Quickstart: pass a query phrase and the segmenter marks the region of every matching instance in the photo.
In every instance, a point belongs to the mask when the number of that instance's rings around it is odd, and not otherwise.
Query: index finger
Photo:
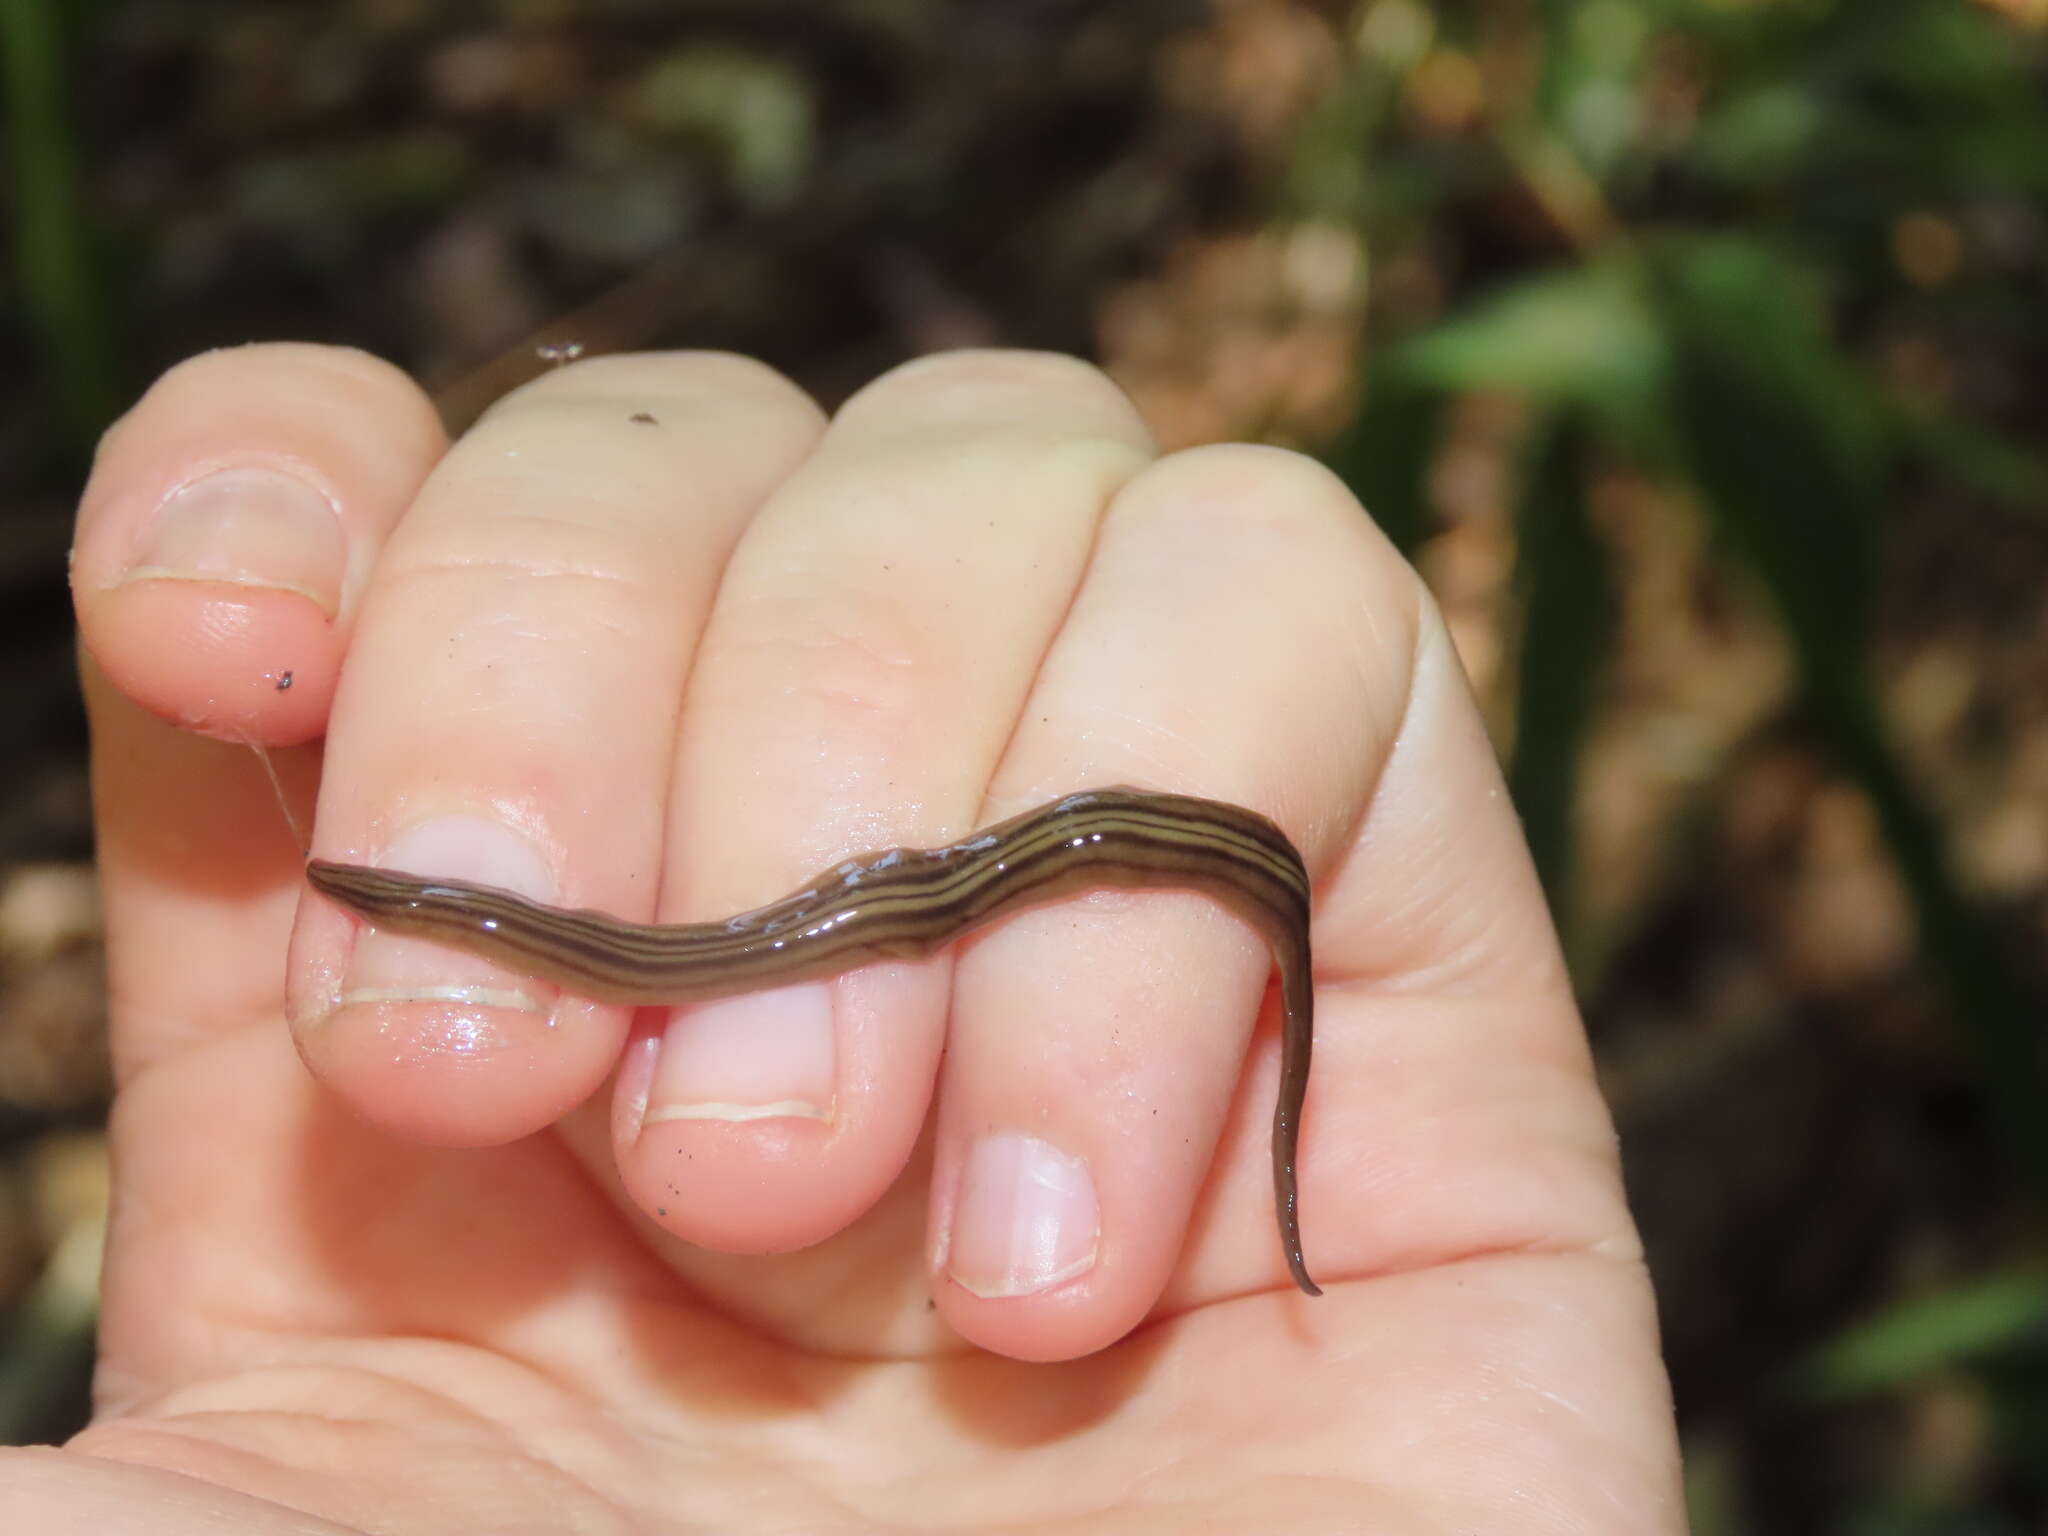
[[[429,400],[399,369],[352,349],[285,344],[224,349],[192,359],[167,372],[104,437],[79,512],[71,572],[92,730],[98,856],[107,911],[115,1061],[122,1076],[163,1055],[279,1012],[282,974],[278,961],[298,899],[303,855],[249,744],[273,747],[288,792],[305,807],[318,766],[314,739],[322,734],[366,577],[385,539],[446,446]]]

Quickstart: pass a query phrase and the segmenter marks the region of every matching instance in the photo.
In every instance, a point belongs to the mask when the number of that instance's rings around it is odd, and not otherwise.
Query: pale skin
[[[547,374],[451,447],[415,384],[349,351],[269,345],[205,355],[162,378],[104,442],[81,511],[73,571],[92,724],[119,1088],[96,1423],[67,1448],[0,1453],[0,1504],[37,1532],[500,1532],[1681,1532],[1675,1439],[1649,1288],[1567,978],[1486,738],[1428,595],[1338,484],[1304,459],[1244,446],[1159,456],[1127,400],[1084,364],[1036,354],[954,353],[887,374],[831,417],[761,365],[701,353],[596,359]],[[1301,1211],[1318,1300],[1293,1289],[1274,1235],[1266,1131],[1279,1060],[1268,952],[1241,918],[1184,893],[1098,893],[1014,917],[930,960],[685,1010],[599,1006],[424,943],[379,936],[314,894],[248,741],[271,747],[319,856],[483,881],[639,920],[703,920],[757,905],[850,853],[939,843],[1071,789],[1119,782],[1233,801],[1275,818],[1315,876],[1316,1055],[1301,1147]]]

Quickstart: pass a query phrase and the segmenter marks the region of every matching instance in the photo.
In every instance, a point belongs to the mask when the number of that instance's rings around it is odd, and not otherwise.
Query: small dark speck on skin
[[[289,669],[280,673],[277,677],[275,684],[276,691],[281,692],[287,691],[292,687],[294,674]]]
[[[632,414],[628,420],[636,424],[657,425],[657,419],[651,413],[644,411],[639,411]]]
[[[665,1217],[667,1213],[666,1207],[656,1207],[656,1216]]]

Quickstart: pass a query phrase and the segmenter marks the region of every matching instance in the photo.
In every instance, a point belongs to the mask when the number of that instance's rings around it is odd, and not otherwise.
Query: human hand
[[[212,353],[168,374],[106,440],[82,509],[74,570],[92,717],[117,1071],[117,1198],[105,1273],[98,1421],[68,1449],[0,1458],[0,1488],[39,1530],[420,1530],[1680,1530],[1672,1430],[1650,1297],[1567,980],[1482,730],[1427,594],[1332,478],[1287,453],[1225,446],[1156,459],[1129,405],[1098,373],[1063,358],[981,353],[928,358],[878,380],[832,421],[757,364],[704,354],[602,359],[558,370],[504,401],[452,449],[412,384],[361,355],[298,346]],[[302,807],[319,780],[316,853],[504,885],[638,919],[718,917],[773,897],[850,852],[939,842],[1070,789],[1125,782],[1231,800],[1273,815],[1316,875],[1317,1050],[1301,1157],[1303,1226],[1321,1301],[1294,1292],[1273,1229],[1265,1131],[1278,1069],[1263,944],[1238,917],[1183,893],[1097,894],[1015,917],[941,957],[677,1012],[598,1006],[421,943],[374,936],[313,895],[255,758],[235,742],[269,744]]]

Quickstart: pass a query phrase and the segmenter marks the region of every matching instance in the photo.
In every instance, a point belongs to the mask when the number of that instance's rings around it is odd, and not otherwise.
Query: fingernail
[[[986,1300],[1043,1292],[1087,1272],[1096,1262],[1099,1238],[1099,1203],[1085,1159],[1070,1157],[1045,1141],[1021,1133],[1005,1132],[985,1137],[970,1150],[945,1256],[948,1272],[961,1287]]]
[[[370,928],[364,929],[350,958],[337,1006],[377,1003],[439,1001],[548,1013],[556,1000],[556,989],[497,964],[432,941]],[[553,882],[546,862],[532,844],[497,821],[463,815],[436,817],[407,829],[385,849],[377,862],[385,868],[497,886],[544,902],[553,898]]]
[[[345,536],[333,505],[316,487],[298,477],[273,469],[250,467],[217,471],[178,487],[156,510],[122,582],[168,579],[219,582],[296,592],[317,603],[331,618],[338,610],[347,554]]]
[[[787,1117],[829,1120],[834,1091],[836,1064],[831,983],[818,980],[679,1009],[668,1021],[650,1083],[642,1125],[668,1120],[697,1119],[736,1121]]]

